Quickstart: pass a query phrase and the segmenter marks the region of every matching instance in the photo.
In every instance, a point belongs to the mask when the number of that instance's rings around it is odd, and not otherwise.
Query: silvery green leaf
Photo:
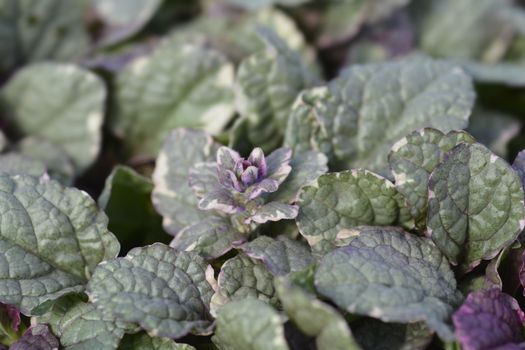
[[[451,341],[454,337],[451,327],[447,323],[452,313],[461,301],[462,297],[456,287],[456,282],[447,260],[429,239],[416,236],[405,232],[398,228],[364,227],[356,230],[356,237],[345,247],[339,248],[323,257],[315,274],[315,285],[318,292],[331,300],[341,308],[353,314],[370,316],[388,322],[410,323],[422,320],[444,340]]]
[[[489,260],[514,241],[525,226],[524,194],[519,177],[507,163],[480,144],[463,144],[457,146],[447,154],[446,159],[434,170],[429,179],[427,233],[452,264],[459,264],[466,269],[470,269],[479,264],[481,260]]]
[[[374,319],[364,319],[364,320],[353,327],[353,332],[356,339],[363,348],[367,350],[422,350],[426,349],[432,340],[434,333],[422,322],[404,324],[396,323],[387,323]]]
[[[299,208],[295,205],[291,205],[279,202],[269,202],[257,208],[250,216],[247,220],[253,221],[260,224],[265,223],[269,221],[277,221],[296,218]]]
[[[166,39],[149,55],[140,57],[129,64],[119,73],[116,82],[116,113],[110,120],[110,126],[117,136],[122,137],[128,152],[134,156],[152,157],[156,155],[163,141],[168,135],[171,129],[179,127],[200,128],[212,134],[220,133],[233,115],[233,89],[234,71],[233,66],[220,53],[208,48],[186,43],[182,44]]]
[[[115,237],[107,230],[107,217],[97,208],[96,204],[85,192],[72,188],[66,188],[52,180],[47,181],[24,175],[9,176],[0,174],[0,190],[1,223],[0,244],[1,264],[4,268],[0,273],[0,302],[17,305],[24,314],[31,315],[31,310],[46,301],[55,299],[67,293],[82,291],[97,264],[104,260],[115,257],[119,251],[119,244]]]
[[[81,57],[88,50],[89,40],[86,30],[82,24],[86,1],[52,0],[47,0],[35,2],[30,0],[1,0],[0,5],[0,40],[2,44],[0,48],[0,71],[7,71],[24,64],[32,62],[51,60],[66,61]]]
[[[288,274],[292,272],[300,271],[304,269],[315,262],[308,246],[300,242],[284,236],[279,236],[275,239],[267,236],[260,236],[252,241],[241,246],[242,251],[252,259],[260,260],[266,267],[270,273],[277,276]]]
[[[92,304],[84,302],[77,296],[72,296],[68,295],[58,300],[47,313],[37,319],[39,323],[48,323],[54,334],[60,338],[60,343],[65,350],[87,350],[91,349],[106,350],[113,350],[117,348],[120,341],[124,334],[124,328],[119,326],[110,318],[106,316]]]
[[[175,238],[171,241],[170,246],[178,250],[185,251],[193,251],[207,259],[213,259],[221,256],[228,252],[235,245],[243,243],[247,237],[234,229],[228,219],[213,215],[186,227],[176,234]]]
[[[122,258],[117,258],[99,265],[96,269],[87,287],[87,293],[97,309],[119,321],[138,325],[152,335],[173,338],[179,338],[193,332],[205,333],[210,325],[210,317],[208,309],[213,289],[210,283],[214,283],[212,268],[197,254],[177,251],[160,243],[148,246],[134,249]]]
[[[174,235],[186,226],[191,225],[207,217],[210,213],[197,209],[197,198],[192,191],[188,183],[189,179],[189,172],[192,166],[198,163],[210,161],[214,161],[216,152],[219,146],[215,143],[212,138],[203,132],[189,129],[175,129],[167,138],[157,158],[153,177],[154,188],[152,194],[152,200],[157,210],[163,217],[163,225],[167,232]]]
[[[300,96],[291,113],[285,144],[297,151],[309,149],[321,151],[327,155],[331,169],[347,169],[353,167],[363,167],[387,175],[387,155],[392,145],[410,132],[425,127],[432,127],[444,132],[465,127],[473,105],[474,93],[471,80],[461,69],[447,62],[434,60],[421,56],[416,56],[397,61],[382,63],[350,66],[326,86],[306,91]]]
[[[513,36],[509,34],[509,25],[502,16],[502,10],[509,5],[510,1],[486,0],[479,1],[475,0],[431,0],[427,1],[414,1],[412,10],[415,21],[418,45],[423,51],[434,56],[484,60],[493,62],[500,59]]]
[[[224,306],[217,315],[215,335],[211,338],[215,345],[221,350],[243,350],[247,349],[258,350],[287,350],[289,349],[286,343],[283,324],[285,319],[270,306],[259,300],[251,298],[232,302]]]
[[[314,251],[321,252],[326,252],[338,246],[346,245],[355,235],[353,228],[360,225],[394,225],[398,222],[400,213],[399,204],[401,199],[399,194],[392,183],[386,179],[366,170],[354,170],[337,173],[330,173],[322,175],[311,185],[303,188],[298,202],[299,213],[296,219],[297,225],[301,233],[306,239]]]
[[[104,31],[103,44],[112,44],[123,40],[132,36],[141,30],[153,16],[160,6],[162,2],[161,0],[143,0],[139,1],[121,0],[92,0],[95,11],[105,23],[107,27]]]
[[[410,0],[345,0],[331,3],[323,14],[321,20],[322,33],[318,41],[320,46],[327,47],[343,42],[356,35],[362,26],[368,23],[374,23],[388,16],[393,12],[404,6],[410,2]]]
[[[273,5],[292,6],[298,6],[311,0],[253,0],[249,1],[239,0],[226,0],[230,3],[248,10],[259,10],[266,7]]]
[[[469,61],[465,62],[462,62],[462,66],[467,73],[472,76],[474,80],[481,83],[506,85],[512,87],[521,87],[525,86],[525,74],[524,65],[516,62],[500,62],[493,64],[487,64],[474,61]]]
[[[50,177],[58,181],[67,186],[72,184],[75,173],[75,167],[71,159],[63,149],[55,144],[44,139],[36,137],[27,137],[18,142],[15,148],[18,152],[35,160],[42,162],[45,166]]]
[[[119,346],[117,350],[195,350],[195,348],[189,345],[176,342],[167,338],[151,337],[145,333],[138,333],[136,334],[126,335]]]
[[[3,88],[0,93],[0,100],[6,111],[5,116],[10,124],[20,136],[35,136],[51,142],[63,148],[74,164],[78,173],[87,169],[94,161],[98,155],[101,144],[101,129],[104,116],[106,89],[103,82],[95,74],[71,64],[45,63],[35,64],[18,71],[15,75]]]
[[[500,157],[507,157],[508,150],[507,149],[509,142],[520,133],[521,128],[521,124],[518,119],[510,115],[496,111],[480,108],[476,108],[471,116],[469,126],[467,130],[475,137],[478,142],[484,145]]]
[[[240,211],[241,209],[232,194],[228,189],[222,187],[218,187],[205,195],[200,200],[198,204],[198,208],[202,210],[212,210],[229,214],[234,214]]]
[[[12,344],[9,348],[11,350],[57,350],[59,346],[59,342],[51,332],[46,325],[34,325],[27,329],[27,330],[24,334],[17,342]]]
[[[129,167],[119,165],[114,167],[111,173],[106,179],[104,188],[98,199],[98,204],[105,212],[109,219],[108,227],[117,237],[123,247],[123,251],[127,251],[134,247],[153,243],[159,241],[169,241],[170,236],[165,233],[162,227],[162,218],[155,210],[151,201],[151,195],[153,188],[153,184],[150,179],[139,174]]]
[[[226,261],[223,265],[217,279],[218,287],[211,300],[211,310],[214,315],[225,305],[233,301],[248,298],[255,298],[274,305],[277,301],[273,284],[273,277],[266,267],[261,261],[252,259],[244,254],[240,254]]]
[[[213,162],[204,162],[202,163],[198,163],[189,169],[188,183],[196,197],[200,199],[207,193],[217,189],[221,186],[218,180],[217,174],[218,172],[217,168],[217,164]]]
[[[426,224],[428,180],[432,172],[444,158],[446,153],[461,142],[471,143],[475,142],[474,138],[465,132],[459,131],[451,131],[447,135],[436,129],[427,128],[415,131],[395,143],[388,157],[392,174],[395,180],[395,185],[398,191],[402,196],[411,215],[420,229],[424,229]]]
[[[5,173],[12,175],[19,175],[23,174],[30,175],[36,177],[47,176],[45,164],[39,161],[15,152],[10,152],[8,153],[0,154],[0,172]]]
[[[300,57],[295,51],[291,50],[283,40],[274,32],[266,28],[259,28],[258,33],[265,46],[265,48],[243,60],[238,68],[236,81],[236,104],[241,117],[233,127],[230,142],[234,149],[261,147],[265,152],[275,148],[280,144],[292,105],[301,90],[312,85],[313,80]]]
[[[310,337],[315,337],[315,342],[318,350],[360,350],[361,348],[354,339],[350,330],[344,318],[331,306],[319,300],[313,295],[290,283],[283,277],[276,279],[275,283],[277,293],[286,313],[301,332]]]
[[[319,176],[327,172],[327,159],[325,155],[319,152],[313,151],[306,151],[304,152],[297,152],[293,154],[290,164],[292,170],[288,176],[280,186],[277,192],[275,192],[269,196],[269,200],[282,202],[293,203],[298,199],[299,192],[303,187],[312,183]]]

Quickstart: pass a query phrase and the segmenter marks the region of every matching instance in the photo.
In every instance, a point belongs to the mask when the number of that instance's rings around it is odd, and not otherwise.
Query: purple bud
[[[248,159],[248,161],[256,167],[258,168],[258,178],[261,179],[266,177],[267,175],[267,166],[265,157],[263,152],[261,148],[254,148],[251,153]]]
[[[254,166],[250,166],[245,169],[241,175],[241,181],[245,188],[257,182],[258,178],[258,169]]]

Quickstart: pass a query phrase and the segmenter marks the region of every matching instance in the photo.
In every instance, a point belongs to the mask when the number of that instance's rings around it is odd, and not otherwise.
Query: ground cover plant
[[[203,0],[0,0],[0,349],[25,350],[143,350],[208,349],[231,350],[373,350],[390,349],[525,350],[525,254],[525,130],[525,2],[515,0]]]

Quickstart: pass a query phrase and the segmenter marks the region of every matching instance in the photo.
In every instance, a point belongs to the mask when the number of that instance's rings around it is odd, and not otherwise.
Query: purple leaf
[[[263,152],[261,148],[254,148],[248,158],[248,161],[256,167],[258,168],[258,178],[263,178],[267,176],[267,165],[265,157]]]
[[[258,177],[258,168],[255,167],[250,165],[242,172],[241,177],[241,181],[244,186],[249,186],[253,184],[257,181]]]
[[[464,303],[453,315],[453,321],[455,328],[456,337],[462,346],[463,350],[479,350],[510,349],[519,348],[519,344],[524,341],[522,333],[524,315],[515,299],[497,289],[470,293]]]
[[[19,340],[15,343],[11,345],[10,350],[58,350],[59,344],[58,340],[54,336],[46,325],[36,325],[29,328]]]
[[[0,303],[0,320],[5,321],[10,323],[10,328],[16,332],[18,331],[21,323],[20,311],[19,310],[16,306],[5,304]]]

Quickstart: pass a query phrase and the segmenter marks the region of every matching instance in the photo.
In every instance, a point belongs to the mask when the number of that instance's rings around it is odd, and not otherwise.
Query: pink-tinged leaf
[[[293,219],[297,216],[298,212],[298,207],[294,205],[290,205],[278,202],[270,202],[258,208],[254,214],[248,218],[248,221],[253,221],[260,224],[264,223],[268,221],[278,221],[286,219]]]
[[[524,319],[525,317],[516,300],[510,296],[496,289],[470,293],[463,304],[453,315],[453,321],[455,328],[455,334],[463,350],[484,350],[521,348],[524,340],[522,333]]]
[[[59,343],[55,336],[52,334],[47,325],[36,325],[29,328],[19,340],[15,343],[11,345],[10,350],[58,350],[59,346]]]
[[[263,180],[262,181],[251,186],[247,189],[245,193],[248,199],[252,200],[264,193],[271,193],[277,191],[279,187],[279,182],[273,179],[268,178]]]

